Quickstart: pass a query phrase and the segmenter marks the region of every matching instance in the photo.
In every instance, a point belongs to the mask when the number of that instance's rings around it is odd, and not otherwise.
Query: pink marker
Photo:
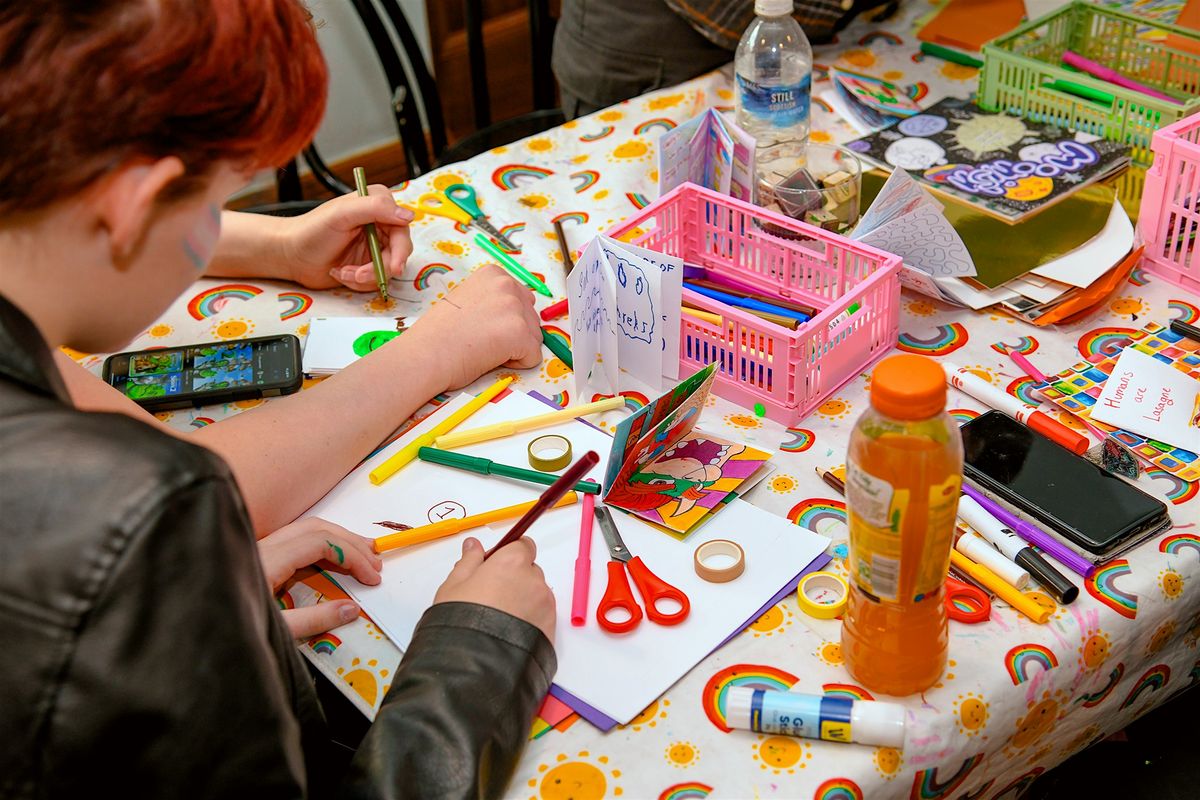
[[[1063,62],[1095,77],[1121,87],[1134,90],[1162,100],[1177,104],[1181,101],[1144,84],[1126,77],[1114,70],[1080,55],[1068,50],[1063,53],[1062,58]]]
[[[586,492],[582,500],[582,512],[578,553],[575,565],[571,620],[572,626],[581,627],[585,624],[590,580],[590,553],[594,519],[595,495]]]
[[[1040,383],[1049,383],[1049,379],[1042,373],[1022,354],[1014,350],[1009,350],[1008,354],[1012,361],[1028,375],[1036,380]]]

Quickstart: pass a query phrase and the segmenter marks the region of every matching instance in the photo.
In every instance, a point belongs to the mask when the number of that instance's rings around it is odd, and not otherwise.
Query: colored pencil
[[[382,536],[374,540],[373,545],[375,552],[380,553],[427,542],[453,535],[468,530],[518,517],[537,507],[540,499],[501,508],[462,518],[446,520]],[[577,492],[567,491],[547,507],[564,507],[575,503],[578,498]]]
[[[364,228],[373,265],[380,299],[387,303],[388,300],[388,276],[382,258],[382,252],[376,228],[374,223],[367,223]],[[364,167],[353,167],[353,173],[357,194],[361,197],[368,197],[368,192],[367,182]]]
[[[568,276],[574,267],[574,264],[564,230],[561,221],[555,220],[553,224],[564,265],[565,272]]]
[[[556,507],[565,493],[570,493],[573,497],[575,492],[569,492],[570,487],[583,478],[599,461],[598,453],[588,450],[555,481],[524,514],[507,534],[483,556],[485,560],[504,547],[520,539],[524,534],[541,515],[552,506]]]

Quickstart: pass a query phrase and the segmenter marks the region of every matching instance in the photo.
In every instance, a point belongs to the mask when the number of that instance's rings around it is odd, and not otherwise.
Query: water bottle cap
[[[873,407],[882,414],[899,420],[917,420],[930,418],[939,413],[945,406],[947,390],[945,373],[936,361],[929,357],[912,354],[904,354],[889,357],[880,362],[872,373],[871,381],[870,400]]]
[[[776,16],[789,15],[793,12],[793,0],[755,0],[755,14],[759,16],[767,16],[772,17]]]

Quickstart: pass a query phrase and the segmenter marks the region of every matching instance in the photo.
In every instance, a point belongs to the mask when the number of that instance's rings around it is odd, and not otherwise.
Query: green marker
[[[569,348],[559,339],[555,337],[543,328],[541,328],[543,344],[570,369],[573,369],[573,359]]]
[[[474,241],[500,263],[514,277],[538,293],[551,298],[553,294],[545,284],[509,255],[502,250],[483,234],[479,233],[474,236]]]
[[[934,56],[953,63],[978,68],[983,68],[984,62],[964,53],[932,43],[922,41],[919,48],[922,53]]]
[[[1096,101],[1111,107],[1114,100],[1113,95],[1091,87],[1069,81],[1059,79],[1048,83],[1042,84],[1043,88],[1049,88],[1084,99]]]
[[[418,449],[418,458],[422,461],[439,464],[453,468],[485,475],[492,474],[547,486],[553,484],[560,476],[528,469],[501,464],[488,459],[425,446]],[[573,487],[575,491],[598,495],[601,487],[597,483],[590,481],[580,481]]]

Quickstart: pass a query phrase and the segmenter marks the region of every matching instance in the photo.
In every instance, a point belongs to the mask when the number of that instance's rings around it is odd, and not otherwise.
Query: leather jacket
[[[249,521],[230,471],[216,455],[123,415],[84,413],[73,408],[46,344],[28,318],[0,296],[0,625],[7,646],[0,672],[0,797],[86,797],[108,786],[128,797],[492,797],[503,793],[557,665],[551,644],[538,629],[500,611],[468,603],[444,603],[426,611],[380,710],[345,776],[329,774],[330,744],[313,685],[264,580]]]

